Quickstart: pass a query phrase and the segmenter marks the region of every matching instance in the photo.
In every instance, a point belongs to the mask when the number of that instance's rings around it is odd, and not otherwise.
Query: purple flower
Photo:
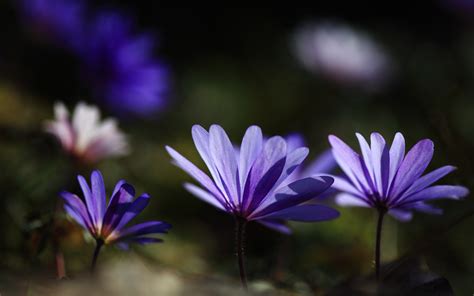
[[[75,1],[65,0],[22,0],[18,2],[22,18],[35,33],[45,36],[58,42],[62,46],[69,48],[77,43],[78,35],[82,35],[82,28],[84,24],[84,1],[80,0]]]
[[[84,201],[75,194],[64,191],[60,194],[65,203],[64,207],[66,212],[80,225],[94,237],[99,247],[103,244],[116,244],[122,248],[127,248],[130,243],[146,244],[160,242],[163,240],[150,235],[167,233],[171,226],[170,224],[160,221],[150,221],[138,224],[128,227],[125,226],[144,209],[149,203],[150,196],[145,193],[136,198],[134,187],[122,180],[117,183],[108,204],[106,202],[106,193],[103,178],[100,172],[96,170],[91,174],[91,188],[83,177],[78,175],[78,180],[83,192]]]
[[[421,140],[416,144],[405,155],[405,141],[402,133],[397,133],[390,147],[379,133],[372,133],[370,146],[361,134],[356,133],[363,156],[358,154],[336,136],[330,135],[329,139],[335,159],[345,174],[347,178],[334,177],[334,187],[342,192],[336,199],[340,205],[369,207],[375,208],[380,211],[387,212],[398,220],[407,221],[412,218],[412,210],[432,214],[441,214],[442,210],[425,202],[442,198],[457,199],[465,196],[469,193],[468,189],[462,186],[442,185],[431,185],[441,178],[454,170],[454,166],[445,166],[423,175],[432,158],[434,150],[434,143],[428,139]]]
[[[51,40],[72,53],[79,61],[84,79],[91,87],[92,93],[105,105],[116,114],[125,115],[149,116],[164,108],[167,101],[169,89],[169,71],[162,61],[157,60],[153,55],[155,40],[150,34],[141,34],[137,33],[132,19],[114,10],[101,10],[95,13],[90,13],[86,6],[84,1],[60,0],[25,0],[20,3],[21,12],[26,23],[36,32],[46,36]]]
[[[138,35],[134,34],[133,23],[123,15],[115,12],[103,12],[96,15],[93,21],[88,25],[86,38],[82,38],[84,42],[75,49],[82,62],[84,75],[92,85],[97,96],[103,98],[104,102],[110,109],[119,114],[149,115],[164,108],[168,92],[169,80],[168,70],[164,64],[153,57],[154,41],[151,35],[144,34]]]
[[[170,147],[166,147],[175,164],[186,172],[198,182],[201,187],[188,183],[184,184],[187,190],[202,200],[220,209],[246,221],[257,221],[273,229],[286,233],[290,231],[284,224],[284,220],[311,222],[329,220],[338,217],[339,213],[334,209],[321,205],[304,203],[309,200],[319,196],[331,186],[333,179],[327,176],[312,176],[292,181],[288,178],[297,169],[308,154],[308,149],[304,147],[292,149],[284,138],[277,136],[272,137],[265,141],[260,128],[256,126],[252,126],[247,129],[239,149],[235,149],[222,127],[215,125],[210,126],[209,132],[199,125],[195,125],[192,129],[192,136],[197,150],[207,166],[211,177],[202,171],[176,151]]]

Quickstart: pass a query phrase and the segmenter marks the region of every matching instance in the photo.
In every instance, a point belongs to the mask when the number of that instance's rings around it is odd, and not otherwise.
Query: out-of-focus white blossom
[[[339,83],[352,86],[357,86],[370,91],[377,90],[386,83],[391,73],[392,68],[390,59],[378,44],[368,35],[362,32],[357,31],[346,25],[337,23],[325,22],[324,23],[308,24],[301,27],[296,31],[294,40],[295,54],[304,67],[310,71],[324,76]]]
[[[71,117],[67,109],[64,104],[59,102],[54,105],[55,120],[45,122],[45,130],[55,136],[60,142],[65,151],[84,162],[89,163],[93,163],[105,158],[128,154],[129,150],[128,144],[125,136],[118,128],[115,119],[110,118],[100,121],[100,111],[96,106],[88,105],[83,102],[78,103]]]

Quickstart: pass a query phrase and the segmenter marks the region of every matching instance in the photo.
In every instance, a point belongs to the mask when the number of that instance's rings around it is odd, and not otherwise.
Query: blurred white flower
[[[362,32],[355,31],[350,27],[342,24],[325,22],[317,24],[308,24],[301,27],[296,31],[294,40],[295,54],[304,67],[311,71],[342,84],[360,87],[370,91],[377,90],[386,83],[391,71],[391,61],[384,51],[375,42],[371,37]]]
[[[118,129],[116,120],[108,118],[101,122],[100,119],[100,111],[96,106],[88,105],[82,102],[78,103],[71,117],[64,104],[60,102],[54,105],[55,120],[45,122],[45,130],[55,136],[60,142],[65,151],[84,162],[93,163],[105,158],[110,157],[124,155],[128,154],[129,150],[128,144],[125,135]]]

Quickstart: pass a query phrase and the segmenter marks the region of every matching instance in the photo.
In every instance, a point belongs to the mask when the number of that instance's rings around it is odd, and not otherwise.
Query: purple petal
[[[370,149],[369,145],[365,139],[361,134],[357,133],[356,132],[356,136],[359,142],[360,147],[361,149],[363,160],[369,174],[370,178],[371,179],[367,181],[371,187],[371,188],[375,188],[376,180],[376,178],[374,172],[374,166],[376,165],[373,158],[371,149]]]
[[[64,191],[59,194],[65,200],[65,208],[68,213],[74,213],[70,216],[75,219],[81,226],[85,226],[84,228],[90,231],[93,236],[97,232],[92,221],[89,213],[84,203],[77,195]]]
[[[392,209],[387,213],[396,219],[402,222],[406,222],[411,220],[413,216],[413,213],[409,211],[402,210],[396,209]]]
[[[430,187],[426,188],[400,201],[402,205],[403,204],[414,203],[422,201],[445,198],[450,199],[459,199],[465,196],[469,193],[468,189],[462,186],[442,185],[437,185]]]
[[[242,198],[243,209],[251,211],[260,204],[274,186],[280,177],[284,168],[286,160],[286,143],[283,138],[276,136],[267,140],[261,153],[255,161],[248,175]]]
[[[366,203],[371,204],[371,202],[368,198],[363,195],[348,181],[344,178],[336,176],[330,175],[326,175],[333,178],[334,179],[334,183],[332,184],[332,188],[336,189],[342,192],[344,192],[357,197],[365,201]]]
[[[343,206],[347,206],[366,207],[370,207],[370,205],[364,200],[359,197],[349,194],[345,193],[341,193],[336,196],[335,200],[338,205]]]
[[[389,185],[390,187],[396,174],[404,158],[405,152],[405,140],[402,134],[398,132],[395,136],[392,143],[389,153],[390,157],[390,162],[389,181]]]
[[[68,215],[72,218],[83,228],[89,231],[90,231],[90,228],[88,226],[88,224],[82,215],[78,211],[67,204],[66,205],[65,203],[64,208]]]
[[[127,210],[131,204],[134,198],[135,194],[135,189],[130,184],[124,183],[116,193],[111,199],[105,215],[104,214],[103,227],[102,234],[107,235],[114,231],[117,227],[121,220],[124,214]]]
[[[120,223],[117,225],[116,230],[120,230],[122,228],[135,217],[145,209],[149,202],[150,198],[150,197],[146,192],[135,199],[126,209],[123,215],[120,220]]]
[[[420,177],[427,167],[431,160],[433,155],[434,149],[434,145],[432,141],[428,139],[420,141],[411,148],[402,162],[393,182],[390,196],[397,198],[415,181]]]
[[[270,214],[263,218],[277,219],[290,220],[304,222],[314,222],[330,220],[337,218],[340,215],[338,211],[332,208],[326,206],[320,205],[306,205],[301,205],[284,209]]]
[[[305,147],[301,147],[294,150],[287,155],[286,158],[285,166],[279,179],[275,184],[276,187],[280,187],[280,185],[286,185],[291,182],[295,180],[290,176],[301,164],[306,158],[309,152],[309,149]],[[299,176],[294,176],[297,177]]]
[[[408,196],[419,191],[424,189],[440,179],[451,172],[456,169],[454,166],[444,166],[433,171],[421,177],[415,181],[403,195],[404,196]]]
[[[94,206],[95,203],[92,194],[91,190],[87,182],[83,176],[79,175],[78,174],[77,178],[83,193],[85,201],[85,204],[90,215],[92,224],[96,225],[98,220]]]
[[[292,232],[290,228],[285,224],[285,221],[279,220],[265,219],[261,219],[263,220],[257,220],[259,223],[271,229],[279,232],[283,234],[290,235]]]
[[[167,233],[167,230],[171,228],[170,224],[160,221],[150,221],[146,222],[132,226],[121,231],[120,230],[120,234],[119,240],[128,239],[134,237],[142,236],[150,234],[158,234]]]
[[[298,148],[304,147],[306,146],[304,138],[301,134],[297,133],[292,133],[285,137],[286,142],[287,144],[287,148],[288,152],[291,152],[297,149]]]
[[[443,209],[438,208],[428,204],[421,202],[414,204],[411,208],[417,211],[429,214],[438,215],[444,214],[443,213]]]
[[[233,145],[222,127],[218,125],[211,125],[209,133],[209,148],[212,159],[222,181],[225,186],[225,192],[234,206],[238,203],[240,189],[237,183],[238,177],[238,170],[236,157]]]
[[[277,190],[274,195],[272,201],[269,205],[263,204],[252,213],[249,218],[256,219],[270,214],[270,213],[282,210],[286,208],[292,207],[307,201],[317,196],[329,188],[332,184],[334,179],[327,176],[316,176],[314,177],[305,178],[294,182],[284,187]]]
[[[328,173],[331,172],[335,168],[337,164],[334,158],[332,151],[329,149],[322,153],[313,161],[311,163],[308,167],[303,170],[302,176],[308,176],[316,174]]]
[[[225,206],[221,203],[220,199],[214,196],[214,195],[203,189],[190,183],[185,183],[184,186],[186,190],[200,199],[216,207],[221,210],[226,211],[226,210]]]
[[[239,175],[241,188],[244,188],[249,172],[253,164],[262,151],[263,143],[263,137],[261,129],[257,126],[250,126],[247,130],[243,138],[240,149],[239,171]],[[239,202],[242,203],[241,199]]]
[[[222,182],[211,155],[209,145],[209,133],[202,127],[198,125],[194,125],[192,128],[192,136],[195,146],[204,162],[208,168],[214,181],[221,192],[225,192],[225,188]]]
[[[124,180],[119,180],[116,184],[114,188],[113,192],[109,201],[108,207],[110,205],[113,199],[113,198],[120,189],[124,183],[125,185],[126,183],[126,181]]]
[[[384,196],[387,191],[388,187],[389,173],[390,166],[389,159],[389,151],[386,144],[384,138],[380,134],[376,133],[371,133],[371,145],[373,169],[374,169],[375,183],[377,187],[377,191],[379,192],[380,196]]]
[[[93,200],[93,207],[97,220],[95,222],[101,225],[105,213],[106,197],[105,187],[102,175],[97,169],[92,172],[91,179],[92,192]]]
[[[371,189],[366,179],[364,171],[361,165],[361,160],[359,155],[355,152],[346,144],[341,140],[333,135],[329,135],[329,141],[333,149],[332,149],[334,157],[341,168],[357,189],[361,192],[365,192]]]
[[[203,172],[192,163],[172,148],[168,146],[165,147],[167,151],[173,159],[175,164],[191,176],[205,188],[211,192],[217,198],[219,198],[222,204],[227,204],[227,203],[223,196],[212,180]]]

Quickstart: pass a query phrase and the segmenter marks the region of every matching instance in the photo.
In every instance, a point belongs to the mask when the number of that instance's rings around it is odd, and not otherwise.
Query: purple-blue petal
[[[239,164],[239,179],[241,188],[244,188],[250,170],[253,164],[262,151],[263,143],[263,137],[261,129],[257,126],[250,126],[247,130],[244,136],[240,147]],[[240,199],[239,204],[243,203]]]
[[[219,174],[216,168],[213,160],[211,154],[209,144],[209,133],[202,127],[198,125],[194,125],[192,128],[192,137],[196,148],[201,157],[208,168],[214,181],[221,192],[224,192],[224,187],[220,179]]]
[[[69,212],[73,210],[74,214],[70,216],[75,219],[79,224],[87,226],[85,228],[90,231],[94,236],[95,232],[95,225],[91,219],[90,213],[88,211],[84,203],[77,195],[64,191],[59,194],[64,199],[65,203],[66,209]]]
[[[413,216],[413,214],[411,211],[407,210],[396,209],[392,209],[388,211],[388,214],[395,218],[396,219],[402,222],[407,222],[411,220]]]
[[[372,160],[374,172],[375,182],[380,196],[384,196],[388,189],[388,185],[390,164],[389,155],[389,151],[384,138],[380,134],[376,133],[371,133],[371,142]]]
[[[152,234],[162,234],[166,233],[171,227],[171,225],[165,222],[159,221],[150,221],[131,226],[127,228],[120,231],[120,235],[118,240],[125,240],[133,237],[137,237]]]
[[[445,185],[436,185],[424,189],[410,196],[406,197],[399,202],[402,204],[407,204],[416,203],[421,201],[425,201],[444,198],[449,199],[459,199],[467,195],[470,191],[465,187],[461,186]]]
[[[99,170],[93,170],[91,177],[91,182],[93,201],[93,210],[95,213],[96,219],[96,223],[101,224],[105,213],[106,201],[106,196],[105,187],[102,175]]]
[[[398,132],[395,136],[392,143],[389,153],[390,162],[389,177],[389,187],[390,187],[397,172],[404,158],[405,154],[405,140],[402,134]]]
[[[130,184],[124,183],[116,193],[112,197],[103,220],[103,230],[108,234],[116,229],[122,218],[122,217],[127,210],[131,204],[134,198],[135,193],[135,189]]]
[[[329,135],[329,141],[332,147],[333,155],[340,167],[358,190],[362,192],[366,192],[370,190],[371,187],[367,181],[362,163],[361,157],[345,143],[334,135]]]
[[[290,235],[292,232],[290,228],[286,225],[285,221],[281,220],[269,219],[261,219],[256,221],[268,228],[279,232],[283,234]]]
[[[432,141],[428,139],[420,141],[412,147],[403,160],[392,184],[390,192],[391,200],[396,199],[411,185],[420,177],[425,170],[429,164],[432,158],[434,150],[434,145]]]
[[[118,224],[115,229],[118,230],[122,229],[124,226],[140,213],[145,209],[149,202],[150,198],[150,197],[146,192],[138,197],[127,207]]]
[[[314,222],[330,220],[337,218],[340,215],[338,211],[332,208],[322,205],[304,204],[306,205],[300,205],[288,208],[268,214],[265,218],[276,219],[290,220],[302,222]]]
[[[411,208],[419,212],[435,215],[439,215],[443,214],[443,209],[438,208],[429,204],[427,204],[423,202],[419,202],[411,206]]]
[[[92,192],[86,180],[83,176],[79,175],[78,174],[77,178],[83,193],[87,210],[91,218],[91,220],[92,224],[96,225],[98,223],[99,219],[97,216],[97,212],[95,210],[95,203],[94,198],[92,194]]]
[[[341,193],[336,196],[335,200],[338,205],[343,206],[347,206],[366,207],[370,207],[370,205],[365,199],[346,193]]]
[[[210,191],[216,198],[220,198],[223,205],[228,203],[224,198],[222,194],[211,179],[203,172],[192,163],[172,148],[168,146],[165,147],[167,151],[173,159],[175,164],[187,173],[197,181],[203,187]]]
[[[127,183],[126,182],[125,180],[119,180],[116,184],[115,186],[112,194],[107,207],[110,205],[114,197],[118,191],[119,191],[123,184]]]
[[[305,178],[294,182],[282,188],[278,189],[275,193],[271,203],[269,204],[262,205],[251,214],[251,219],[258,219],[258,217],[263,217],[268,215],[273,212],[279,211],[287,208],[295,206],[316,197],[329,188],[332,184],[334,179],[327,176],[313,177]]]
[[[223,128],[218,125],[211,125],[209,133],[209,148],[213,162],[225,187],[225,193],[233,205],[238,204],[239,200],[240,186],[238,186],[238,166],[234,148]]]
[[[456,169],[454,166],[449,166],[449,165],[437,169],[421,177],[414,182],[408,189],[404,194],[404,196],[408,196],[413,194],[419,191],[424,189],[429,186],[443,177]]]
[[[274,186],[280,177],[284,168],[286,160],[286,143],[283,138],[276,136],[267,140],[262,151],[255,161],[248,175],[245,187],[243,193],[242,203],[244,211],[251,211],[258,206]]]
[[[226,208],[224,204],[222,204],[221,200],[209,192],[193,184],[189,183],[185,183],[184,186],[186,190],[198,198],[216,207],[221,210],[226,211]]]
[[[291,183],[299,178],[299,174],[296,173],[292,175],[296,170],[300,168],[301,163],[305,160],[309,152],[309,149],[305,147],[300,147],[288,153],[286,159],[285,166],[279,179],[275,185],[279,187]],[[306,177],[310,175],[302,175]]]

